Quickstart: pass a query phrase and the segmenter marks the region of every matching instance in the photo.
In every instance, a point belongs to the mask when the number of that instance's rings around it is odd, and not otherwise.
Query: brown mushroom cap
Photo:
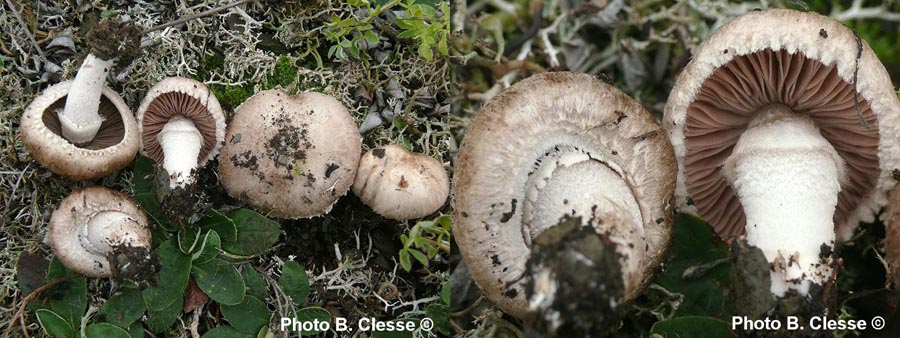
[[[413,153],[398,145],[388,145],[370,150],[362,157],[352,189],[354,193],[377,213],[390,219],[401,220],[420,218],[435,212],[445,203],[449,194],[449,179],[441,163],[426,155]]]
[[[202,83],[192,79],[180,77],[171,77],[162,80],[150,89],[143,100],[137,112],[137,123],[141,133],[141,152],[158,163],[162,164],[165,157],[157,137],[171,117],[182,116],[191,120],[202,136],[202,143],[198,157],[198,165],[202,166],[217,155],[223,143],[225,135],[225,118],[221,107],[215,95]]]
[[[92,186],[75,191],[64,199],[52,216],[48,226],[48,237],[54,251],[61,262],[72,270],[90,277],[108,277],[112,275],[111,266],[107,256],[115,247],[123,245],[149,248],[151,236],[146,215],[130,197],[122,193],[100,186]]]
[[[770,105],[784,105],[795,113],[807,115],[846,163],[847,180],[842,184],[834,217],[838,241],[848,239],[860,220],[870,221],[885,200],[885,194],[894,184],[889,171],[900,167],[900,152],[895,135],[900,125],[900,104],[893,92],[887,72],[867,44],[839,22],[815,13],[778,9],[748,12],[715,31],[696,52],[692,60],[679,76],[665,108],[665,119],[679,164],[677,203],[683,211],[695,212],[712,224],[720,236],[727,238],[744,233],[745,216],[740,202],[726,181],[721,169],[724,161],[731,153],[738,139],[757,112]]]
[[[26,147],[35,159],[43,166],[58,174],[74,180],[93,180],[107,175],[130,164],[139,147],[138,129],[131,111],[119,95],[107,87],[103,88],[99,111],[104,120],[95,138],[89,143],[80,147],[69,142],[62,135],[57,111],[63,109],[72,81],[65,81],[49,87],[26,108],[21,120],[20,131]]]
[[[229,194],[261,210],[270,211],[273,216],[285,218],[304,218],[317,216],[328,212],[339,197],[345,195],[354,181],[361,153],[361,137],[349,112],[341,103],[331,96],[313,92],[289,95],[274,89],[257,93],[237,108],[233,119],[228,125],[226,139],[219,163],[221,181]]]
[[[558,154],[571,153],[586,159],[585,167],[573,166],[563,170],[578,173],[601,165],[624,181],[623,187],[632,193],[621,198],[632,200],[639,208],[638,225],[642,227],[647,253],[640,265],[645,273],[635,289],[639,291],[662,261],[670,242],[673,218],[672,197],[675,186],[673,174],[676,167],[672,151],[664,132],[644,108],[619,90],[588,75],[562,72],[537,75],[521,81],[500,93],[483,106],[468,129],[457,158],[453,184],[453,230],[463,258],[475,281],[491,301],[507,313],[521,318],[528,315],[524,276],[533,236],[523,223],[523,212],[528,203],[523,196],[543,168],[542,162],[559,161]],[[558,204],[585,203],[602,203],[598,201],[564,201],[561,196]]]

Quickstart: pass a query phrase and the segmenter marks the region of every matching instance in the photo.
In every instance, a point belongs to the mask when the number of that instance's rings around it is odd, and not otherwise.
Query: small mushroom
[[[214,94],[202,83],[191,79],[180,77],[171,77],[161,81],[151,88],[143,100],[137,112],[138,125],[141,131],[141,152],[161,165],[169,175],[169,189],[183,188],[194,183],[196,177],[193,172],[204,165],[218,154],[225,137],[225,119],[220,105]]]
[[[61,127],[61,135],[73,144],[80,145],[90,143],[99,131],[103,123],[104,116],[100,115],[101,93],[105,88],[106,79],[109,73],[118,62],[120,67],[128,63],[140,53],[140,30],[132,22],[123,22],[112,19],[107,19],[96,23],[87,37],[89,45],[89,51],[76,75],[65,102],[65,107],[59,111],[58,117]]]
[[[104,119],[96,135],[88,143],[79,145],[73,144],[63,137],[61,124],[57,112],[62,109],[74,81],[65,81],[49,87],[28,106],[22,116],[20,124],[20,131],[25,145],[34,158],[43,166],[58,174],[74,180],[93,180],[107,175],[130,164],[138,150],[139,140],[139,132],[131,111],[118,94],[104,86],[102,90],[102,96],[99,100],[99,113]]]
[[[614,307],[637,296],[662,261],[670,243],[673,218],[672,197],[675,186],[675,162],[671,147],[663,131],[648,112],[624,93],[588,75],[563,72],[537,75],[521,81],[502,92],[483,106],[468,129],[457,159],[453,185],[453,230],[463,258],[474,280],[488,298],[503,311],[522,319],[540,313],[548,322],[561,311],[592,311],[591,302],[564,309],[565,305],[556,301],[567,292],[557,287],[569,283],[578,284],[583,298]],[[573,245],[573,254],[596,258],[616,257],[621,268],[610,268],[609,280],[580,279],[574,281],[556,279],[562,276],[578,276],[574,271],[559,271],[564,268],[544,258],[561,256],[538,248],[561,250],[571,247],[562,242],[571,234],[593,234],[599,238]],[[606,243],[614,256],[584,252],[591,249],[590,243]],[[579,219],[577,228],[569,229],[565,225],[568,218]],[[604,286],[623,285],[619,292],[606,293]],[[587,263],[597,269],[608,260]]]
[[[885,201],[885,192],[894,186],[890,171],[900,166],[900,147],[896,140],[900,122],[900,105],[884,67],[866,43],[839,22],[815,13],[775,9],[746,13],[718,29],[699,48],[677,80],[665,108],[665,119],[679,164],[677,200],[682,211],[696,212],[710,223],[723,239],[746,234],[749,244],[759,247],[772,265],[771,292],[783,297],[790,289],[807,296],[812,284],[821,286],[833,280],[833,246],[848,239],[860,221],[870,221]]]
[[[106,277],[115,276],[133,280],[140,280],[158,270],[158,260],[151,251],[151,236],[146,215],[134,201],[126,195],[100,186],[93,186],[77,190],[65,198],[53,213],[48,227],[48,236],[54,252],[64,265],[77,272],[90,277]]]
[[[219,163],[220,177],[223,185],[230,195],[243,201],[276,217],[297,219],[317,216],[328,212],[339,197],[346,194],[353,182],[359,163],[361,151],[361,137],[346,107],[331,96],[313,92],[290,95],[274,89],[255,94],[236,109],[233,119],[228,125],[225,143]]]
[[[413,153],[398,145],[388,145],[370,150],[362,157],[352,189],[354,193],[377,213],[390,219],[401,220],[420,218],[433,213],[443,206],[449,194],[449,179],[441,163],[426,155]]]

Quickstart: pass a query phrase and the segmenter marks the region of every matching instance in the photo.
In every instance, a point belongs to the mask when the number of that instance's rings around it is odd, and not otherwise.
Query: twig
[[[6,0],[7,6],[10,7],[11,11],[19,23],[22,27],[29,40],[38,53],[40,57],[42,62],[48,62],[43,52],[37,43],[34,37],[29,30],[27,25],[21,17],[18,11],[15,7],[11,0]]]
[[[196,14],[192,15],[170,22],[152,27],[143,31],[141,35],[145,35],[151,32],[167,28],[173,26],[181,24],[192,20],[209,16],[213,15],[220,12],[237,6],[256,1],[257,0],[240,0],[230,4],[215,8]]]
[[[56,278],[36,289],[27,295],[22,301],[17,312],[14,314],[13,318],[9,321],[10,325],[4,330],[3,338],[8,338],[14,327],[13,323],[18,319],[23,317],[26,307],[30,301],[37,297],[40,293],[57,284],[67,281],[80,275],[76,274],[72,274],[62,277]],[[27,332],[26,326],[22,325],[23,332]]]

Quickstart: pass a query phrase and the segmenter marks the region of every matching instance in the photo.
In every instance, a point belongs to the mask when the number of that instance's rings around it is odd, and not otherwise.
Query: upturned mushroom
[[[182,77],[172,77],[162,80],[150,89],[144,98],[137,112],[137,120],[141,133],[141,152],[157,162],[167,173],[170,189],[185,188],[197,181],[194,171],[201,167],[218,154],[225,137],[225,118],[216,96],[202,82]]]
[[[151,250],[151,236],[146,215],[134,201],[126,195],[100,186],[93,186],[77,190],[65,198],[53,214],[49,223],[48,236],[54,252],[63,264],[76,272],[91,277],[109,277],[114,276],[134,280],[142,280],[157,271],[159,266],[158,259]]]
[[[677,80],[665,108],[665,122],[678,159],[679,171],[677,202],[682,211],[696,212],[710,223],[723,239],[746,234],[747,242],[761,249],[771,264],[771,293],[780,297],[793,290],[806,297],[813,285],[823,286],[833,280],[833,246],[848,239],[860,221],[870,221],[886,199],[884,193],[896,184],[890,172],[900,167],[900,149],[897,142],[897,131],[900,127],[900,105],[884,67],[866,43],[841,23],[814,13],[773,9],[746,13],[716,30],[699,48]]]
[[[413,153],[398,145],[388,145],[373,149],[363,155],[352,188],[354,193],[377,213],[390,219],[401,220],[420,218],[433,213],[443,206],[449,195],[449,179],[441,163],[433,158],[423,154]]]
[[[108,19],[96,23],[86,38],[89,45],[89,51],[77,73],[67,96],[64,108],[59,111],[58,117],[61,127],[61,135],[70,142],[77,145],[83,145],[91,142],[99,131],[103,123],[104,116],[100,115],[101,94],[105,88],[106,79],[109,73],[117,63],[122,66],[128,63],[140,53],[140,30],[132,22],[124,22],[113,19]]]
[[[291,96],[275,89],[255,94],[236,109],[233,119],[228,125],[225,143],[219,160],[219,171],[222,184],[230,195],[276,217],[296,219],[312,217],[327,213],[341,196],[346,194],[354,180],[361,155],[361,137],[346,107],[334,98],[324,94],[309,92]]]
[[[580,324],[570,320],[580,316],[571,312],[596,313],[619,305],[637,296],[663,260],[671,239],[673,216],[672,197],[675,186],[675,158],[664,132],[645,109],[622,92],[588,75],[572,73],[548,73],[530,77],[511,86],[486,103],[468,128],[457,158],[453,184],[453,230],[463,258],[475,281],[487,298],[504,311],[519,318],[529,318],[539,314],[549,325],[548,330],[566,327],[601,325],[599,321]],[[557,264],[554,257],[585,257],[587,262],[567,260],[572,264]],[[584,291],[579,298],[562,298],[574,295],[560,285]],[[592,235],[596,238],[571,243],[572,236]],[[578,219],[576,228],[566,224],[569,218]],[[610,258],[614,257],[619,266],[609,266]],[[585,269],[577,271],[563,271],[569,268]],[[582,332],[595,332],[590,328],[583,328]],[[605,279],[593,279],[601,274]]]
[[[88,143],[77,145],[67,140],[63,135],[61,123],[58,116],[58,111],[62,110],[74,81],[65,81],[49,87],[28,106],[22,116],[20,124],[20,131],[24,144],[36,161],[53,172],[74,180],[92,180],[105,176],[130,164],[138,150],[139,142],[139,132],[131,111],[119,95],[107,87],[103,87],[98,110],[103,119],[98,132]]]

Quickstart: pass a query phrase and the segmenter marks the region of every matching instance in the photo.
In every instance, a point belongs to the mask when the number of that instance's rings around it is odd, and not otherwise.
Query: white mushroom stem
[[[63,136],[72,143],[78,145],[90,143],[98,132],[103,120],[99,113],[100,101],[106,78],[113,65],[113,60],[104,60],[96,57],[92,54],[88,54],[77,73],[68,94],[64,109],[59,113],[59,117]]]
[[[170,119],[159,133],[157,138],[164,154],[163,168],[167,171],[170,177],[170,188],[183,187],[194,182],[192,171],[198,167],[198,159],[202,144],[202,135],[191,120],[179,115]]]
[[[82,246],[88,252],[98,256],[93,259],[100,261],[104,261],[107,254],[113,251],[113,247],[119,245],[142,246],[147,247],[151,244],[143,242],[146,238],[144,227],[128,214],[116,211],[101,211],[91,216],[86,225],[82,228],[82,233],[79,238]]]
[[[522,221],[526,244],[530,242],[540,233],[557,224],[564,217],[581,217],[583,224],[591,223],[600,234],[617,244],[616,251],[622,256],[621,262],[626,290],[633,290],[639,281],[641,272],[641,263],[646,253],[646,241],[640,208],[628,184],[613,164],[590,156],[583,152],[574,150],[562,152],[554,158],[546,157],[530,178],[522,207]]]
[[[761,110],[740,137],[723,170],[730,185],[734,188],[746,214],[747,241],[752,245],[759,247],[773,265],[771,292],[777,296],[782,296],[790,289],[796,290],[802,295],[807,295],[811,283],[822,285],[831,280],[831,259],[821,256],[824,245],[829,253],[835,238],[833,218],[844,174],[844,163],[839,155],[808,117],[795,114],[783,105],[772,105]]]

